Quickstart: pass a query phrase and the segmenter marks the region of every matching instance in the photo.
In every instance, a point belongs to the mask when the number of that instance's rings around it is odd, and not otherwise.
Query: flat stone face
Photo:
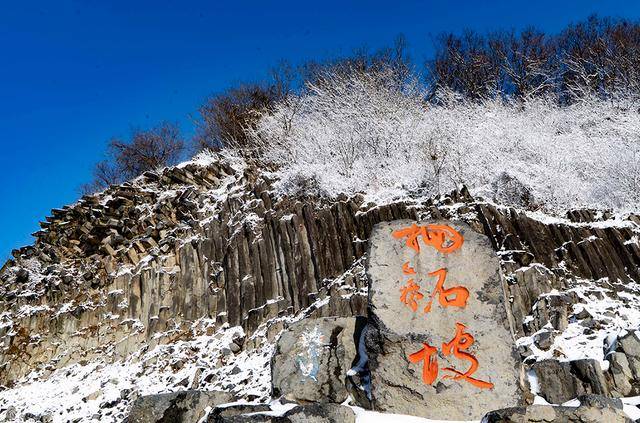
[[[514,352],[514,345],[504,305],[504,292],[498,259],[487,238],[459,222],[429,222],[395,221],[377,224],[369,241],[370,249],[368,259],[370,321],[372,329],[368,331],[366,340],[372,376],[372,391],[375,407],[387,411],[436,419],[479,419],[490,410],[518,405],[521,394],[519,384],[520,365]]]
[[[272,385],[274,397],[283,396],[286,400],[298,402],[326,402],[341,403],[347,399],[348,391],[345,383],[347,374],[356,356],[356,346],[354,337],[356,318],[348,318],[326,317],[328,318],[306,319],[294,324],[280,336],[276,346],[276,351],[272,360]]]

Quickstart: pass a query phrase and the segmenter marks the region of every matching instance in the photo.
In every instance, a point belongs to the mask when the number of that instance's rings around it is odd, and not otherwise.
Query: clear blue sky
[[[432,37],[444,31],[518,29],[531,25],[555,33],[568,23],[586,18],[589,14],[636,19],[640,16],[640,3],[631,1],[544,0],[530,1],[326,1],[173,1],[60,1],[2,1],[0,12],[0,261],[8,257],[11,249],[31,242],[30,234],[51,209],[77,200],[79,185],[90,180],[93,163],[101,159],[107,141],[114,136],[127,136],[132,126],[148,127],[162,120],[178,121],[189,135],[193,130],[190,117],[205,97],[238,82],[259,79],[282,58],[294,63],[309,59],[349,53],[352,49],[363,46],[374,48],[390,44],[399,33],[405,34],[413,60],[424,61],[432,50]]]

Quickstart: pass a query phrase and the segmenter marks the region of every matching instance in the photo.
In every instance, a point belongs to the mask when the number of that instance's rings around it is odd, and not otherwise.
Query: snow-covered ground
[[[451,423],[479,423],[478,420],[461,422],[462,421],[442,420],[435,420],[405,415],[381,413],[360,408],[361,407],[351,407],[356,415],[356,422],[359,423],[444,423],[442,422]]]
[[[594,320],[598,322],[598,328],[595,332],[577,320],[570,320],[566,329],[556,334],[552,346],[547,350],[540,350],[533,341],[538,332],[554,331],[550,324],[530,336],[520,338],[515,342],[519,346],[528,346],[533,353],[532,360],[556,359],[562,361],[570,361],[586,358],[591,358],[599,361],[601,368],[605,371],[609,366],[603,347],[605,345],[613,345],[615,339],[626,335],[628,331],[637,331],[640,320],[640,285],[633,283],[611,283],[607,280],[592,281],[586,280],[576,280],[568,290],[561,292],[554,290],[541,296],[546,297],[574,293],[578,296],[580,302],[573,305],[573,314],[586,313]]]

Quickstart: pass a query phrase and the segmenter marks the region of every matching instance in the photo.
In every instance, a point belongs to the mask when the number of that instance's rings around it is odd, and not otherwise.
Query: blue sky
[[[518,29],[532,25],[547,32],[557,32],[568,23],[583,19],[592,14],[639,19],[640,3],[628,1],[399,1],[281,1],[277,2],[217,1],[59,1],[1,2],[0,16],[0,261],[8,257],[11,249],[31,242],[31,235],[51,209],[77,200],[79,185],[91,179],[92,165],[102,158],[107,140],[115,136],[128,136],[131,127],[148,127],[164,120],[177,121],[188,135],[193,129],[191,116],[205,97],[238,82],[260,79],[283,58],[293,63],[348,53],[359,46],[375,48],[390,44],[398,34],[405,34],[412,58],[420,63],[430,56],[433,36],[444,31]]]

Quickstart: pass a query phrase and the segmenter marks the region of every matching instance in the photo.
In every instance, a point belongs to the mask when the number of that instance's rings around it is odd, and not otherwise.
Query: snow
[[[569,361],[587,358],[598,360],[604,371],[609,365],[602,345],[611,345],[617,337],[623,336],[629,330],[635,330],[640,319],[640,287],[632,283],[623,284],[618,282],[612,284],[606,279],[595,281],[580,279],[572,282],[566,293],[575,293],[581,302],[573,306],[573,314],[585,310],[601,325],[600,329],[593,333],[577,321],[570,321],[566,329],[556,335],[552,347],[546,351],[537,348],[533,341],[535,334],[519,338],[515,343],[520,346],[529,346],[533,353],[533,358],[537,361],[548,359],[557,359],[561,361]],[[543,295],[557,295],[562,294],[556,290]],[[544,327],[540,332],[551,329]]]
[[[461,422],[463,421],[443,420],[435,420],[417,417],[413,416],[378,412],[367,410],[354,406],[350,406],[356,415],[356,423],[435,423],[465,423],[479,422],[478,420]]]
[[[278,191],[290,194],[301,192],[335,197],[340,193],[365,193],[365,200],[379,204],[398,199],[432,196],[451,191],[464,182],[474,193],[507,202],[519,202],[518,194],[528,190],[532,194],[534,205],[542,206],[545,211],[560,212],[579,207],[588,207],[619,210],[637,210],[640,205],[640,145],[637,140],[640,123],[637,100],[605,100],[587,97],[575,104],[559,106],[552,98],[538,98],[515,104],[498,99],[475,102],[448,99],[439,105],[424,104],[425,88],[415,80],[400,85],[386,73],[364,75],[330,76],[321,86],[311,86],[303,93],[283,100],[272,110],[263,112],[255,128],[249,128],[249,136],[264,147],[264,160],[277,166]]]
[[[640,420],[640,396],[621,398],[623,405],[623,410],[631,420],[635,421]]]
[[[556,223],[588,228],[628,227],[637,233],[624,244],[638,245],[638,229],[625,213],[629,208],[638,207],[637,187],[629,174],[639,169],[636,150],[629,143],[640,124],[640,117],[593,100],[563,109],[536,99],[519,109],[493,102],[424,108],[418,86],[399,93],[389,88],[379,90],[375,81],[338,81],[333,89],[316,87],[308,96],[297,99],[303,104],[290,133],[281,133],[275,125],[291,105],[282,103],[271,116],[262,117],[256,133],[274,147],[266,157],[280,166],[276,173],[278,193],[289,194],[311,179],[311,190],[331,196],[341,193],[363,193],[365,204],[372,208],[394,199],[407,199],[418,205],[426,198],[466,182],[475,193],[495,194],[493,184],[505,169],[530,188],[545,210],[523,212],[542,223]],[[192,338],[165,344],[174,332],[154,334],[154,348],[137,350],[127,361],[113,361],[107,349],[104,357],[94,357],[84,365],[73,364],[52,372],[32,373],[18,382],[17,387],[0,392],[0,409],[13,404],[19,413],[50,414],[55,423],[75,419],[89,420],[106,403],[117,400],[127,389],[141,395],[185,389],[222,389],[268,402],[270,381],[269,361],[274,349],[273,343],[261,342],[255,350],[226,355],[233,338],[245,335],[240,328],[223,327],[210,336],[205,329],[214,323],[203,318],[193,325]],[[577,322],[571,322],[565,330],[557,334],[551,350],[541,351],[533,343],[533,336],[518,339],[518,344],[531,346],[534,361],[553,357],[564,361],[595,357],[606,370],[608,363],[603,345],[615,346],[616,339],[640,321],[640,286],[632,283],[620,288],[619,282],[575,280],[565,292],[554,290],[544,295],[576,294],[581,301],[572,312],[586,310],[604,326],[592,336]],[[230,150],[222,153],[239,174],[223,177],[219,186],[207,191],[199,210],[201,226],[218,217],[218,204],[241,194],[245,188],[238,183],[246,164]],[[75,304],[72,300],[55,307],[23,305],[15,314],[0,314],[0,329],[12,330],[13,320],[45,312],[57,317],[79,306],[96,307],[94,303]],[[577,223],[549,214],[584,205],[615,208],[614,219],[591,223]],[[352,406],[359,422],[428,423],[436,420],[379,413]],[[20,297],[38,297],[44,293],[44,273],[36,259],[23,261],[31,276]],[[228,224],[256,228],[262,220],[250,203],[244,203]],[[278,317],[265,324],[251,337],[254,341],[265,337],[269,324],[292,323],[330,301],[326,296],[296,316]],[[100,417],[105,422],[121,421],[132,402],[125,400]],[[221,158],[219,153],[204,152],[182,165],[208,166]],[[163,189],[151,184],[143,188],[157,192],[157,204],[182,194],[182,190]],[[640,419],[640,397],[623,399],[627,415]],[[141,272],[152,260],[146,255],[137,266],[121,266],[118,272]],[[271,401],[274,415],[282,415],[292,405]],[[360,344],[362,359],[348,374],[361,372],[367,358]],[[534,395],[539,392],[536,375],[531,372],[527,375]],[[120,323],[143,329],[141,321],[132,319]],[[145,213],[153,213],[154,204],[143,204]],[[344,284],[344,275],[327,286]],[[179,267],[162,267],[163,272],[172,273]],[[547,403],[541,396],[535,396],[535,404]],[[181,243],[201,236],[180,237]],[[117,315],[106,313],[104,319],[118,319]],[[116,296],[123,292],[114,289],[106,294]],[[260,307],[282,300],[276,297]],[[580,129],[584,123],[590,123],[589,130]],[[446,206],[455,212],[461,205]],[[284,221],[294,218],[292,214],[281,217]],[[117,307],[127,309],[126,299]],[[596,108],[604,119],[594,117]],[[526,315],[525,324],[535,318]],[[96,400],[86,398],[96,392]],[[587,155],[581,149],[598,153]],[[373,137],[381,143],[371,145]],[[354,243],[367,242],[356,237]],[[590,236],[582,242],[595,241]]]
[[[103,359],[95,359],[84,365],[74,364],[55,371],[47,377],[38,373],[32,373],[19,382],[16,387],[0,392],[0,409],[13,405],[19,412],[20,417],[26,412],[36,415],[50,415],[54,422],[64,422],[78,418],[86,421],[101,410],[101,422],[120,422],[126,414],[134,391],[138,396],[185,389],[179,382],[184,380],[187,387],[193,385],[195,375],[205,369],[201,379],[208,375],[212,382],[199,386],[203,389],[230,389],[238,393],[252,395],[263,400],[268,398],[270,377],[268,365],[273,346],[267,342],[251,352],[244,351],[227,358],[223,351],[235,338],[244,336],[242,329],[225,327],[210,336],[204,333],[214,322],[203,319],[193,324],[193,339],[159,345],[147,352],[144,347],[125,361],[108,362],[108,352]],[[109,409],[101,409],[101,405],[119,399],[122,392],[128,392],[126,400]],[[96,399],[87,399],[92,393],[96,393]]]

